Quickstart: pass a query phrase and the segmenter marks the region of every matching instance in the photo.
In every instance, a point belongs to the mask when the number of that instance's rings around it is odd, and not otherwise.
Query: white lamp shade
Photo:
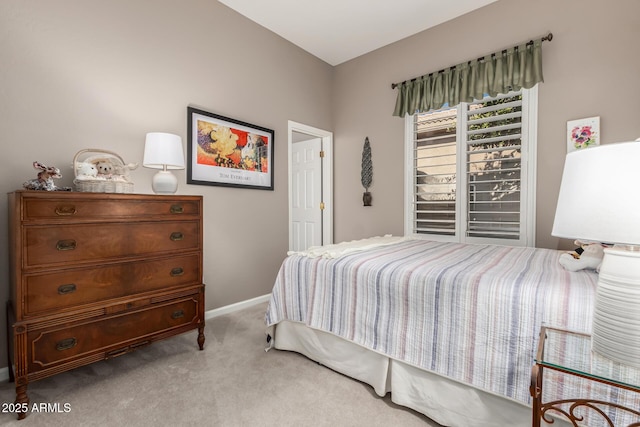
[[[604,145],[582,149],[569,153],[566,158],[554,223],[552,232],[554,236],[588,241],[629,245],[640,245],[640,142],[625,142]]]
[[[181,137],[173,134],[156,132],[146,134],[143,162],[144,167],[156,169],[174,169],[184,169],[185,164]]]

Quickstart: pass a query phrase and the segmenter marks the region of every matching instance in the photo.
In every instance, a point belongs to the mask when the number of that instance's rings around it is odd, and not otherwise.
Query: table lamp
[[[154,175],[152,182],[152,189],[157,194],[174,194],[177,190],[178,181],[176,177],[169,169],[184,169],[185,165],[181,137],[173,134],[156,132],[146,134],[143,162],[144,167],[155,169],[162,169]]]
[[[611,360],[640,369],[640,141],[609,144],[580,149],[567,154],[552,233],[554,236],[613,245],[604,249],[604,256],[599,272],[592,327],[592,351]]]

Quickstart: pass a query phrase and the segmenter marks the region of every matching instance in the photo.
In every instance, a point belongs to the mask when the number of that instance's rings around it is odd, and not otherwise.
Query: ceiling
[[[491,3],[497,0],[267,0],[217,0],[331,65],[339,64],[422,31]]]

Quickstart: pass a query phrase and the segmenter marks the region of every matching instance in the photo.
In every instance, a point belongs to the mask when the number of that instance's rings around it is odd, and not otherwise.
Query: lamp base
[[[153,178],[152,183],[152,188],[155,194],[172,194],[176,193],[178,184],[177,177],[173,173],[169,171],[161,170],[156,173]]]
[[[592,350],[596,353],[609,359],[627,366],[640,368],[640,251],[615,247],[604,249],[605,254],[600,270],[595,302],[592,336]]]

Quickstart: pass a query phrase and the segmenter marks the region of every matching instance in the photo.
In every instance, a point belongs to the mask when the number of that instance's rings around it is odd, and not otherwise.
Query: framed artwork
[[[567,122],[567,152],[583,149],[591,146],[600,144],[600,116],[570,121]]]
[[[254,125],[194,108],[188,106],[187,111],[188,120],[187,127],[188,138],[187,149],[187,184],[211,185],[268,190],[274,190],[273,171],[274,141],[274,130]]]

